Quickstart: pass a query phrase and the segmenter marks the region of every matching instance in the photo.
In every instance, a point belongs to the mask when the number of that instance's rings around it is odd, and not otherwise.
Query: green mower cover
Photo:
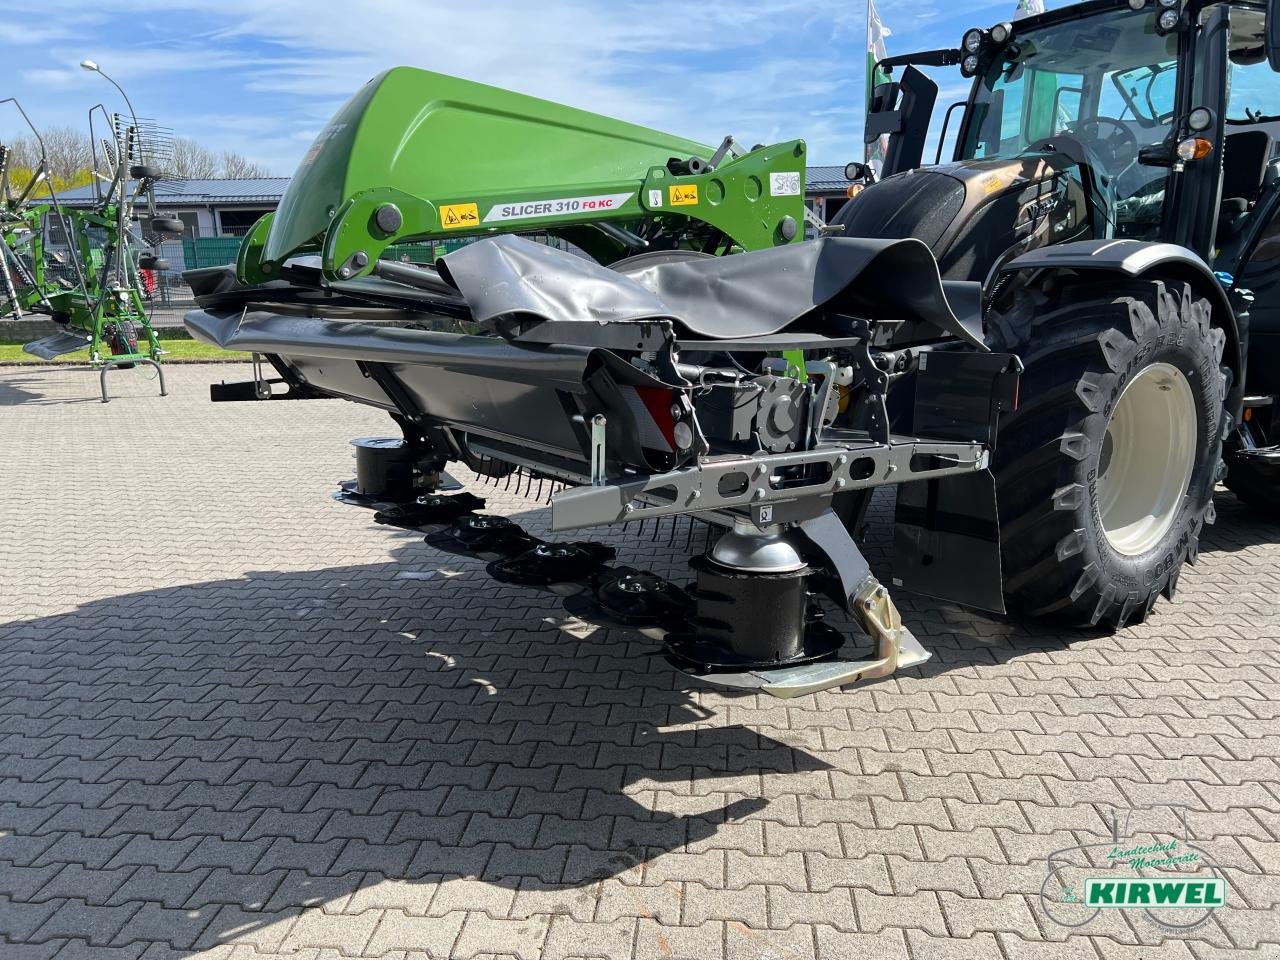
[[[796,141],[761,148],[700,175],[699,166],[715,152],[707,145],[570,107],[478,83],[409,67],[396,67],[374,78],[342,107],[310,147],[275,212],[258,223],[243,243],[238,264],[241,282],[257,283],[270,279],[287,258],[302,252],[321,251],[326,276],[341,280],[368,273],[381,252],[392,243],[521,230],[550,230],[606,220],[624,224],[652,217],[708,223],[741,249],[795,241],[803,214],[804,143]]]

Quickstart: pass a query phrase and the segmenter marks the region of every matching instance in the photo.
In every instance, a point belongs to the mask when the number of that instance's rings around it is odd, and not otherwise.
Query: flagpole
[[[869,55],[867,72],[864,79],[864,125],[866,111],[869,107],[872,88],[874,67],[870,65],[870,53],[873,49],[872,24],[872,6],[873,0],[866,0],[865,8],[866,14],[866,44]],[[864,163],[870,164],[873,151],[872,144],[864,142]]]

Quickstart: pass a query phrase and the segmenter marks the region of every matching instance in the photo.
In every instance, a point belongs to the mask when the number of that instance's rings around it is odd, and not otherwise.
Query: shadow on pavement
[[[67,399],[49,397],[44,391],[48,384],[47,377],[26,375],[21,373],[24,367],[16,367],[0,368],[0,407],[23,405],[58,404],[86,402],[90,397]],[[90,385],[96,388],[97,384],[94,380]],[[28,390],[28,386],[37,388]]]
[[[101,404],[100,385],[100,371],[85,364],[49,364],[0,367],[0,408],[12,406],[62,406],[78,404]],[[151,367],[113,369],[107,379],[113,398],[127,399],[146,390],[157,389],[155,372]],[[52,370],[56,370],[77,379],[58,378],[51,381],[47,374]],[[73,389],[84,392],[80,395],[67,395],[66,391],[74,383]],[[131,372],[143,381],[135,384],[127,377]],[[35,370],[39,373],[24,375],[23,370]],[[57,392],[50,394],[51,384]]]
[[[1215,524],[1207,527],[1201,539],[1200,550],[1202,554],[1235,552],[1253,547],[1280,542],[1280,518],[1270,517],[1246,505],[1224,487],[1219,486],[1214,501],[1217,517]]]
[[[708,713],[642,636],[598,631],[579,638],[553,625],[564,617],[556,598],[457,573],[468,564],[415,543],[399,549],[406,562],[245,577],[142,592],[84,604],[72,613],[0,625],[0,893],[20,904],[85,901],[78,920],[55,915],[27,931],[0,909],[0,932],[12,941],[78,936],[100,944],[150,938],[180,949],[211,945],[294,916],[307,905],[339,901],[386,877],[422,884],[424,906],[434,887],[459,876],[521,890],[573,891],[714,835],[721,827],[767,807],[761,776],[784,777],[829,769],[811,754]],[[150,904],[116,934],[110,921],[84,921],[83,909],[117,907],[122,921],[140,904]]]

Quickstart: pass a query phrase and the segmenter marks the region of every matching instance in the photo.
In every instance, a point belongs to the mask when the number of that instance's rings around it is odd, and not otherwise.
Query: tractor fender
[[[1194,252],[1176,244],[1123,239],[1098,239],[1050,245],[1033,250],[1014,258],[998,267],[994,279],[1021,273],[1052,271],[1106,271],[1123,274],[1129,277],[1188,283],[1197,294],[1208,299],[1212,308],[1212,325],[1222,329],[1226,338],[1222,360],[1232,372],[1232,383],[1226,401],[1227,409],[1236,417],[1243,399],[1243,357],[1240,327],[1226,291],[1207,263]]]

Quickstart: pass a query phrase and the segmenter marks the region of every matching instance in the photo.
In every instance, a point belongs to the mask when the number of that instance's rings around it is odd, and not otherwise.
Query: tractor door
[[[1254,295],[1248,318],[1245,388],[1248,394],[1280,394],[1280,161],[1277,157],[1277,145],[1280,141],[1280,82],[1258,43],[1265,25],[1262,11],[1237,7],[1230,10],[1231,22],[1221,163],[1221,212],[1217,226],[1215,268],[1234,277],[1236,287]]]
[[[1161,238],[1191,249],[1212,263],[1221,205],[1221,178],[1230,26],[1233,10],[1226,4],[1217,4],[1202,11],[1200,31],[1188,30],[1180,32],[1179,60],[1192,66],[1192,70],[1180,70],[1175,97],[1178,126],[1168,143],[1180,145],[1190,139],[1208,142],[1208,153],[1199,159],[1181,160],[1169,150],[1165,151],[1170,170],[1163,209]],[[1209,110],[1209,125],[1199,129],[1191,129],[1191,114],[1202,110]]]

